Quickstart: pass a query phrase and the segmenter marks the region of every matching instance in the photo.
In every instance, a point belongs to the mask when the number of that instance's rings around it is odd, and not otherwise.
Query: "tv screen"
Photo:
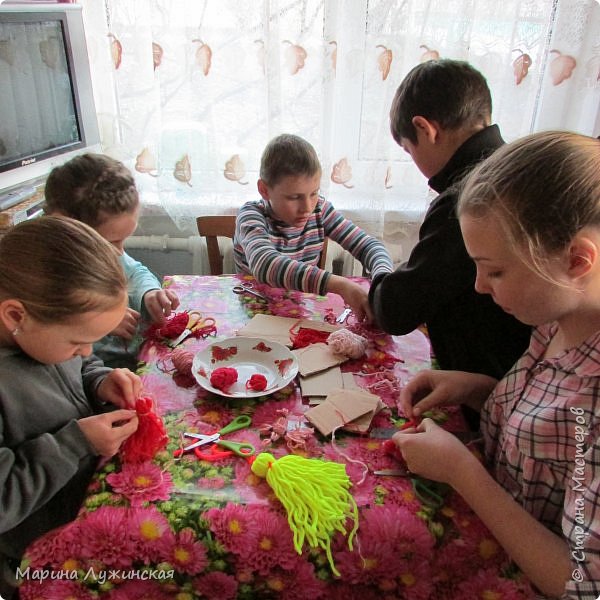
[[[4,173],[82,149],[98,143],[98,132],[80,7],[75,5],[44,7],[37,6],[21,7],[4,7],[0,8],[0,173]],[[45,171],[49,171],[52,165],[47,163]]]
[[[78,125],[70,74],[65,52],[65,37],[61,20],[24,23],[0,23],[0,60],[4,63],[1,68],[7,69],[6,79],[10,85],[3,85],[0,91],[0,106],[2,129],[0,140],[0,166],[12,163],[81,142],[81,136]]]

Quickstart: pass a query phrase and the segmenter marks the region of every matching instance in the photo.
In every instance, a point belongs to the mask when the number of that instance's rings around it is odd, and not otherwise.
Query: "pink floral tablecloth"
[[[215,462],[200,461],[192,453],[176,459],[172,453],[181,446],[184,431],[213,432],[243,413],[252,417],[252,428],[227,435],[230,440],[248,442],[279,457],[291,452],[284,436],[273,435],[276,423],[300,424],[308,407],[294,383],[272,395],[255,399],[234,400],[218,397],[178,377],[171,362],[171,349],[159,340],[148,340],[141,351],[139,371],[147,394],[153,398],[169,433],[169,445],[151,461],[138,464],[120,464],[118,457],[104,464],[93,480],[77,520],[46,535],[30,546],[20,571],[25,574],[19,595],[24,599],[60,599],[161,600],[282,598],[287,599],[420,599],[493,600],[535,597],[530,587],[481,522],[455,493],[443,486],[401,477],[375,475],[373,471],[396,467],[393,459],[381,452],[381,438],[337,433],[334,442],[314,433],[294,452],[344,463],[352,484],[351,492],[359,508],[359,527],[353,550],[348,549],[347,539],[337,532],[332,539],[333,560],[341,576],[334,576],[323,550],[304,547],[302,554],[296,553],[286,515],[267,483],[253,474],[247,461],[236,456]],[[230,337],[257,312],[319,320],[343,311],[342,299],[334,295],[323,297],[258,286],[268,299],[267,303],[231,290],[240,280],[234,277],[168,276],[163,283],[179,294],[183,309],[195,309],[216,320],[216,338],[185,340],[183,347],[193,353],[215,339]],[[378,394],[388,407],[373,419],[374,431],[392,430],[404,423],[397,407],[398,388],[419,369],[429,366],[429,343],[420,331],[398,338],[362,328],[369,341],[367,357],[344,364],[343,370],[353,372],[356,383]],[[455,431],[463,427],[460,414],[436,412],[433,417]],[[421,492],[433,491],[439,502]]]

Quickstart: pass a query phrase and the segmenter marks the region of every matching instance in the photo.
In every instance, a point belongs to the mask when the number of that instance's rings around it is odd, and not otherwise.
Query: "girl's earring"
[[[12,335],[15,336],[19,335],[21,333],[21,329],[20,331],[19,327],[17,327],[12,331]]]

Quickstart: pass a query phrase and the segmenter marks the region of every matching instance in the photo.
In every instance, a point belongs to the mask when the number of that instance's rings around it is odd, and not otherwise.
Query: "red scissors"
[[[243,457],[248,457],[255,454],[255,449],[253,445],[248,443],[240,443],[221,439],[222,435],[235,431],[249,427],[252,419],[246,415],[240,415],[216,433],[209,435],[187,432],[183,433],[184,437],[195,439],[195,442],[174,452],[176,458],[181,456],[186,452],[193,450],[199,460],[214,461],[229,457],[234,454]],[[202,447],[208,444],[212,445],[203,452]],[[219,451],[217,445],[226,450]]]

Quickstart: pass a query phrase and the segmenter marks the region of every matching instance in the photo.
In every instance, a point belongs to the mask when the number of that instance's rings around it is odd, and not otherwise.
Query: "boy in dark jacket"
[[[419,64],[410,71],[397,89],[390,113],[391,131],[394,139],[413,159],[418,168],[429,180],[429,186],[439,194],[430,205],[419,233],[419,239],[408,260],[392,273],[375,277],[370,288],[369,301],[376,320],[382,329],[393,334],[407,334],[423,323],[427,325],[433,352],[440,368],[480,373],[501,378],[527,348],[531,329],[503,311],[489,295],[478,294],[475,290],[476,269],[465,248],[455,212],[461,180],[475,165],[489,156],[504,143],[497,125],[491,125],[491,93],[482,74],[464,61],[438,60]]]

